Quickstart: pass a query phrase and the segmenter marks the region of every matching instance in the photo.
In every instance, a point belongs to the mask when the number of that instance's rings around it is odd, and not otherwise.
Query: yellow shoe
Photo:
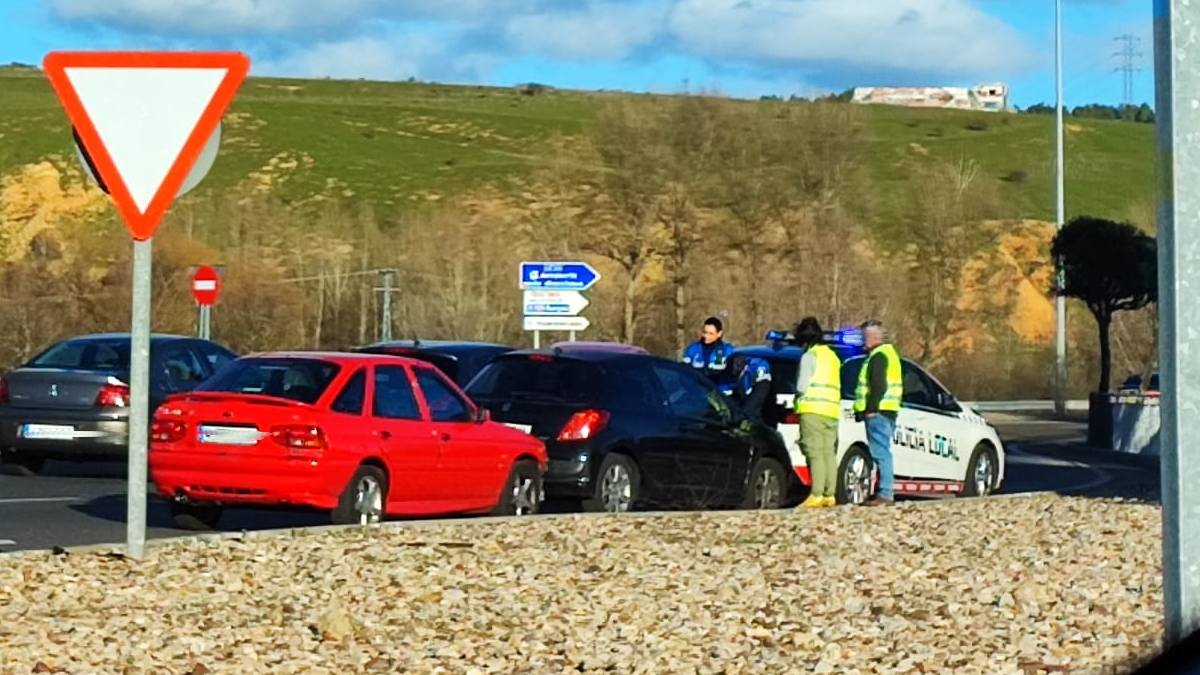
[[[821,507],[833,507],[837,505],[836,498],[833,496],[827,496],[822,498]]]
[[[802,508],[821,508],[823,505],[823,498],[813,495],[809,495],[807,499],[799,506]]]

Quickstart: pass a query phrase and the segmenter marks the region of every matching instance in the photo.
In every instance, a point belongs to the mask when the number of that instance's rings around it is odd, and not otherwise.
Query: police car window
[[[714,390],[700,381],[696,375],[685,370],[665,365],[654,365],[653,370],[666,395],[668,404],[675,415],[682,417],[703,417],[713,413],[708,394]]]
[[[841,368],[842,399],[847,400],[853,400],[856,395],[857,383],[860,371],[865,362],[865,357],[855,357],[844,362]]]
[[[938,407],[938,401],[937,392],[932,383],[915,365],[907,361],[902,361],[903,400],[905,404],[934,408]]]

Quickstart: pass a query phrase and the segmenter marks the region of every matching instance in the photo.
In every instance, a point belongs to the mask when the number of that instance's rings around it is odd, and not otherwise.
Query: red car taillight
[[[328,448],[327,440],[323,431],[320,427],[309,425],[288,425],[272,427],[270,434],[273,441],[292,450],[292,454],[305,454],[305,451],[322,451]]]
[[[559,442],[586,440],[592,438],[605,427],[610,417],[608,412],[600,410],[589,409],[576,413],[569,419],[560,432],[557,438]]]
[[[130,390],[129,386],[121,384],[106,384],[100,390],[95,401],[96,407],[128,407],[130,395]]]
[[[6,404],[10,402],[9,386],[5,378],[0,377],[0,404]]]
[[[178,420],[156,420],[152,423],[151,430],[151,440],[155,442],[177,442],[182,440],[186,433],[187,424],[182,421]]]

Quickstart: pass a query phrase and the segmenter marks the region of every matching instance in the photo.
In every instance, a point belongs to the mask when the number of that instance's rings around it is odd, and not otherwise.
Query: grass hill
[[[234,348],[314,347],[360,343],[372,337],[378,315],[370,267],[400,267],[407,292],[398,298],[397,334],[470,337],[524,344],[512,269],[524,255],[582,255],[576,235],[630,222],[626,214],[597,218],[552,195],[542,168],[567,156],[557,147],[588,134],[609,104],[645,94],[378,82],[252,78],[243,85],[223,122],[221,154],[211,174],[171,215],[156,246],[157,320],[161,329],[188,332],[194,312],[180,279],[196,261],[228,262],[221,334]],[[791,214],[786,226],[769,218],[711,229],[691,256],[684,313],[676,315],[666,254],[634,246],[616,251],[650,252],[648,261],[626,263],[590,248],[607,281],[591,293],[589,338],[618,339],[624,334],[662,354],[674,353],[681,331],[713,311],[731,311],[734,341],[760,340],[762,325],[783,325],[809,312],[839,325],[871,313],[896,326],[902,347],[929,360],[956,392],[975,398],[1035,397],[1049,391],[1053,318],[1048,251],[1054,213],[1054,136],[1050,116],[847,105],[847,109],[812,109],[835,121],[828,127],[780,127],[845,131],[847,171],[834,199]],[[127,248],[105,196],[80,182],[66,117],[40,70],[0,67],[0,305],[12,320],[0,324],[0,365],[16,362],[57,336],[125,325]],[[1067,214],[1129,220],[1152,230],[1155,198],[1152,125],[1072,118],[1067,122]],[[1119,317],[1114,333],[1114,366],[1120,373],[1154,361],[1152,316]],[[1069,327],[1072,388],[1080,396],[1093,381],[1095,332],[1085,307],[1073,305]],[[697,190],[731,186],[763,194],[758,174],[729,173]],[[753,110],[759,120],[786,118],[781,104],[744,101],[718,107],[775,105]],[[671,123],[632,145],[652,145],[666,131],[690,141],[690,128]],[[947,185],[972,177],[953,209],[946,209]],[[585,185],[569,185],[563,191],[602,206]],[[754,151],[784,164],[794,154],[764,153],[762,135]],[[742,151],[742,136],[724,135],[725,150]],[[779,149],[788,135],[764,144]],[[774,195],[794,181],[767,188]]]
[[[488,182],[509,190],[539,161],[539,150],[553,137],[581,134],[604,100],[626,94],[408,83],[252,78],[245,83],[225,120],[221,156],[200,191],[218,191],[249,180],[287,201],[304,200],[318,194],[366,199],[383,213],[417,202],[437,200]],[[864,106],[855,112],[865,146],[859,174],[864,188],[855,206],[876,234],[888,239],[921,186],[913,179],[922,165],[968,158],[978,162],[982,172],[999,180],[1001,196],[1013,218],[1053,219],[1053,119],[1042,116]],[[1139,220],[1148,227],[1154,204],[1153,126],[1111,121],[1072,119],[1067,124],[1067,213]],[[0,67],[0,176],[52,155],[72,157],[69,127],[53,92],[39,70]]]

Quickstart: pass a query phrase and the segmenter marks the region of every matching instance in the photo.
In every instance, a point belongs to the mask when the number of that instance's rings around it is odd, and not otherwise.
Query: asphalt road
[[[120,542],[125,540],[126,483],[122,464],[81,464],[50,462],[40,476],[0,474],[0,552]],[[1111,453],[1098,453],[1083,446],[1087,427],[1081,422],[1066,422],[998,414],[992,420],[1009,450],[1008,473],[1001,492],[1012,493],[1050,490],[1086,496],[1157,499],[1158,468],[1143,466]],[[296,527],[328,524],[324,514],[288,511],[227,509],[221,520],[222,529],[233,531]],[[152,496],[148,507],[148,539],[190,534],[173,526],[164,501]]]

